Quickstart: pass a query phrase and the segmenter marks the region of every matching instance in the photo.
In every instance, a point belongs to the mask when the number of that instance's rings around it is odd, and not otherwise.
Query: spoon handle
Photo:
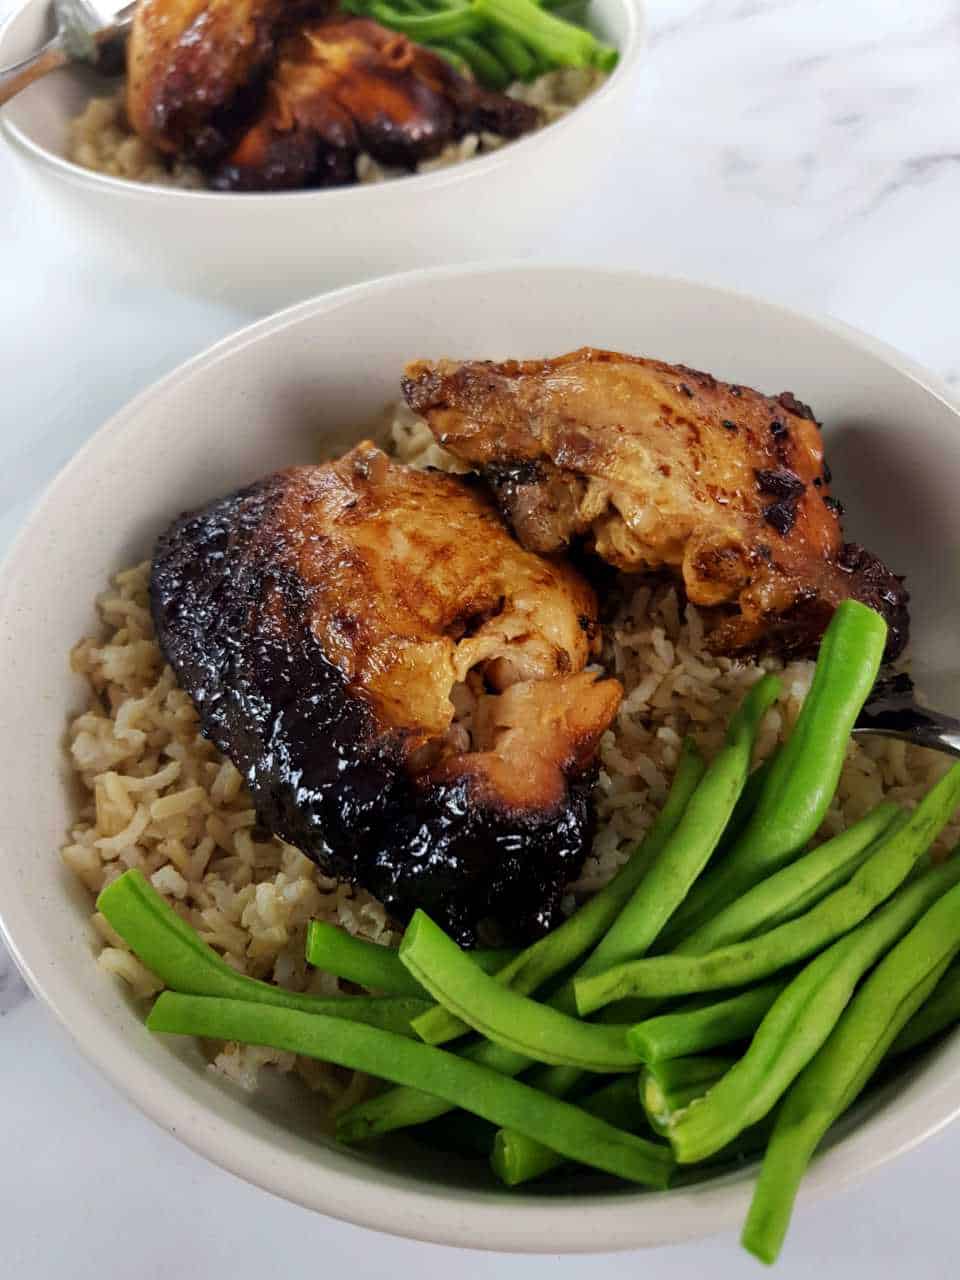
[[[0,70],[0,106],[37,79],[65,65],[69,60],[58,36],[35,53],[21,62]]]

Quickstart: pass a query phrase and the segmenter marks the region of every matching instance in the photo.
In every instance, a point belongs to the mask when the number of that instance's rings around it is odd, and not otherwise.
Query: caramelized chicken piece
[[[446,144],[470,132],[488,130],[510,138],[534,128],[538,117],[535,109],[507,96],[487,91],[456,73],[441,57],[366,19],[335,18],[305,25],[282,40],[262,110],[214,176],[214,187],[244,190],[334,184],[353,181],[355,156],[364,151],[386,164],[413,168],[420,161],[437,155]]]
[[[458,74],[445,60],[400,35],[366,19],[327,15],[331,0],[140,0],[128,46],[127,116],[135,132],[160,150],[186,156],[210,171],[215,188],[257,190],[352,183],[355,157],[364,150],[386,164],[413,167],[471,131],[490,131],[513,138],[533,128],[539,119],[536,109],[511,97],[486,90]]]
[[[150,598],[161,648],[199,710],[203,731],[243,772],[263,823],[332,872],[370,889],[401,920],[421,905],[462,943],[473,944],[484,920],[517,939],[545,931],[555,921],[562,888],[577,872],[591,840],[595,749],[620,704],[621,685],[584,669],[597,645],[596,602],[590,587],[567,565],[543,560],[517,546],[480,488],[457,477],[399,466],[367,442],[335,462],[285,471],[177,520],[157,543]]]
[[[907,594],[900,579],[860,546],[843,542],[840,504],[832,497],[818,424],[810,410],[787,392],[775,399],[682,366],[587,348],[550,360],[522,362],[416,362],[407,367],[403,388],[410,407],[425,417],[436,439],[453,455],[483,472],[524,547],[554,554],[578,539],[616,568],[628,572],[666,568],[680,573],[689,600],[712,610],[709,642],[716,651],[730,653],[773,647],[784,651],[810,652],[842,598],[856,597],[883,613],[890,626],[888,658],[900,653],[908,636]]]
[[[222,152],[230,114],[240,109],[246,92],[257,87],[273,56],[274,40],[281,23],[305,13],[323,14],[331,7],[325,0],[185,0],[139,0],[128,44],[126,106],[128,119],[136,133],[165,153],[185,152],[196,157]]]

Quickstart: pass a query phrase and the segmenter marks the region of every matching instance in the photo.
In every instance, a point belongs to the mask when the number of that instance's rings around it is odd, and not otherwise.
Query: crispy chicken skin
[[[481,922],[491,921],[504,937],[521,939],[543,932],[555,922],[562,887],[577,873],[592,836],[596,746],[621,702],[621,685],[584,669],[597,645],[596,602],[590,587],[568,565],[545,561],[517,545],[477,485],[446,474],[416,471],[392,462],[374,445],[365,442],[336,462],[284,471],[177,520],[160,538],[153,561],[151,603],[161,648],[199,710],[203,732],[242,770],[263,823],[335,874],[368,888],[402,921],[421,905],[463,944],[475,944]]]
[[[214,186],[232,189],[257,189],[337,184],[353,180],[355,156],[364,151],[386,164],[410,167],[439,153],[446,144],[470,132],[487,130],[512,138],[535,127],[537,110],[510,97],[485,90],[456,73],[441,57],[370,21],[357,18],[336,18],[304,25],[281,42],[262,109],[214,175]]]
[[[879,610],[889,622],[888,658],[900,653],[908,636],[907,594],[900,579],[860,546],[843,542],[840,504],[830,495],[830,476],[814,414],[789,392],[773,398],[678,365],[587,348],[553,359],[524,362],[413,362],[402,383],[408,404],[426,419],[436,439],[455,456],[483,472],[523,546],[541,553],[558,553],[578,539],[619,570],[633,572],[666,568],[680,573],[689,600],[712,611],[710,641],[715,651],[732,653],[768,648],[801,653],[812,651],[838,602],[852,595]]]
[[[354,181],[356,156],[364,150],[386,164],[412,167],[468,132],[489,130],[511,139],[533,128],[539,119],[537,109],[464,78],[440,57],[370,20],[329,14],[328,0],[140,0],[128,47],[127,116],[135,132],[163,152],[185,155],[207,170],[217,189],[260,190],[333,185]]]

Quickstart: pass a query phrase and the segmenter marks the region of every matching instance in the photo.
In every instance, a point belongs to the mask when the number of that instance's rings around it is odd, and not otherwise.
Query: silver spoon
[[[912,682],[908,676],[902,674],[878,682],[856,721],[853,731],[854,736],[874,734],[901,739],[919,746],[930,748],[955,756],[960,756],[960,720],[919,706],[914,699]]]
[[[53,0],[53,9],[56,21],[56,32],[52,39],[29,57],[14,65],[0,70],[0,106],[40,77],[73,62],[86,62],[109,74],[122,70],[122,42],[132,23],[137,1],[120,5],[114,0]]]

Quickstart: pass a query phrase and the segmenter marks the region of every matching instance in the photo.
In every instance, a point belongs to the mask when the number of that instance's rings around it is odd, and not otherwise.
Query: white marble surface
[[[577,214],[544,231],[543,257],[615,261],[740,287],[803,308],[826,311],[879,335],[960,386],[959,301],[960,146],[957,131],[960,72],[960,8],[950,0],[651,0],[651,50],[630,126],[610,141],[611,174]],[[643,1257],[516,1260],[394,1241],[320,1218],[265,1196],[203,1162],[147,1123],[79,1059],[0,952],[0,1244],[3,1272],[21,1279],[159,1276],[170,1268],[247,1280],[270,1269],[335,1273],[344,1263],[358,1276],[393,1274],[574,1277],[589,1272],[607,1280],[648,1268],[658,1277],[740,1276],[752,1271],[732,1235]],[[11,161],[0,145],[0,546],[6,546],[44,483],[108,414],[151,379],[249,318],[222,306],[139,286],[87,264],[80,246],[28,201]],[[954,1128],[834,1202],[801,1212],[779,1272],[786,1280],[816,1271],[831,1277],[952,1277],[960,1237],[955,1200],[960,1128]]]

